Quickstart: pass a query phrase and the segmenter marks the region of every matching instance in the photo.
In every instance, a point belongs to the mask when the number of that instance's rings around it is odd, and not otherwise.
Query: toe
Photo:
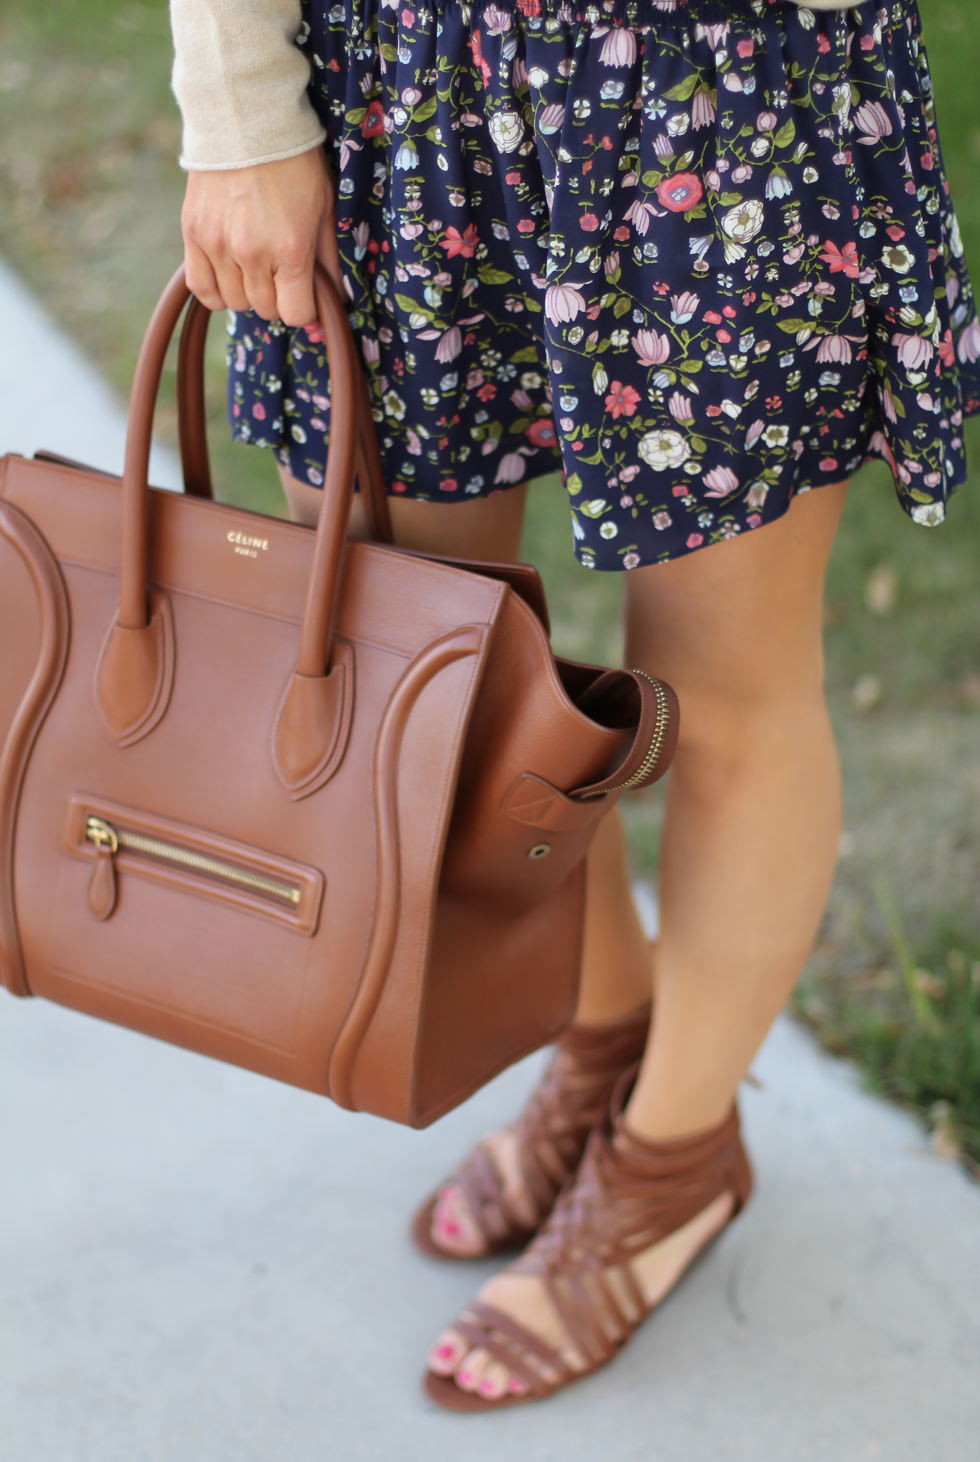
[[[451,1330],[442,1333],[428,1354],[428,1366],[436,1375],[449,1376],[454,1373],[469,1350],[467,1342]]]
[[[469,1392],[477,1392],[488,1369],[492,1363],[492,1359],[484,1349],[473,1349],[468,1352],[458,1366],[455,1373],[456,1384],[463,1390]]]
[[[479,1394],[487,1399],[495,1400],[508,1394],[511,1390],[511,1383],[514,1379],[506,1367],[498,1362],[493,1362],[486,1368],[478,1387]]]
[[[485,1246],[482,1235],[474,1219],[464,1196],[460,1189],[454,1185],[449,1185],[440,1192],[435,1204],[430,1232],[433,1240],[438,1246],[454,1253],[475,1257],[483,1253]]]

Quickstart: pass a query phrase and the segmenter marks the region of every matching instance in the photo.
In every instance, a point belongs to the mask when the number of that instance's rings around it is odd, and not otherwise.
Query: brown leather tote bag
[[[557,1036],[573,1012],[581,947],[585,853],[595,827],[622,787],[646,785],[666,768],[677,732],[676,704],[670,689],[642,675],[555,661],[548,642],[540,583],[530,569],[452,564],[345,537],[356,455],[364,482],[372,443],[357,431],[365,390],[344,310],[324,275],[315,286],[331,374],[332,432],[320,524],[312,529],[146,486],[152,422],[164,354],[189,293],[178,272],[151,319],[134,380],[122,481],[45,456],[0,458],[0,975],[12,994],[36,995],[331,1097],[342,1105],[422,1127],[508,1064]],[[182,394],[184,461],[203,449],[195,399],[204,330],[185,331]]]

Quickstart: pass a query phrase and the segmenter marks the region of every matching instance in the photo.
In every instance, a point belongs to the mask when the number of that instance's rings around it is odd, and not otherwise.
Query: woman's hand
[[[339,288],[341,277],[336,237],[334,184],[323,149],[318,147],[292,158],[239,169],[189,173],[182,215],[187,286],[210,310],[255,310],[261,317],[294,326],[309,324],[317,318],[312,289],[314,260],[320,261]]]

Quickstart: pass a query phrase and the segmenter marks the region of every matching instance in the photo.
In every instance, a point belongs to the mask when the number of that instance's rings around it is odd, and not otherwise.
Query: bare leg
[[[651,999],[651,954],[633,904],[626,866],[626,848],[618,811],[602,823],[589,852],[583,965],[576,1021],[589,1025],[614,1020],[635,1011]],[[394,540],[399,546],[461,558],[480,558],[492,561],[518,561],[527,487],[523,486],[464,504],[441,504],[394,498],[389,500]],[[464,1256],[483,1253],[484,1239],[458,1186],[449,1183],[442,1191],[433,1219],[432,1236],[441,1247]],[[527,1197],[515,1133],[507,1128],[485,1139],[507,1196],[516,1211],[534,1221],[534,1204]],[[279,470],[293,520],[315,526],[322,501],[322,492]],[[367,537],[367,518],[356,495],[352,507],[350,531],[353,537]]]
[[[661,1141],[713,1127],[727,1114],[747,1067],[793,985],[816,931],[832,878],[840,821],[840,789],[836,755],[823,697],[821,613],[824,572],[845,497],[844,484],[804,495],[777,524],[668,564],[635,571],[626,578],[628,663],[666,678],[678,692],[682,710],[680,741],[669,785],[661,871],[662,936],[657,950],[653,1031],[626,1118],[640,1137]],[[732,1200],[723,1195],[681,1232],[646,1251],[638,1264],[648,1302],[666,1291],[705,1241],[728,1217]],[[508,1313],[581,1365],[537,1279],[505,1270],[480,1291],[482,1301]],[[490,1397],[521,1386],[501,1367],[449,1330],[429,1355],[432,1369]],[[612,931],[589,930],[599,947]]]

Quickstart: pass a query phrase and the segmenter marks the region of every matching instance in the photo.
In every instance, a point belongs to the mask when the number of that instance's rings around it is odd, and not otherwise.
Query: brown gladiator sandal
[[[524,1247],[551,1210],[556,1197],[581,1160],[590,1131],[605,1116],[613,1089],[624,1072],[634,1067],[642,1055],[649,1027],[650,1005],[618,1021],[571,1026],[560,1039],[554,1057],[515,1126],[522,1176],[537,1213],[537,1221],[531,1228],[511,1210],[490,1152],[483,1144],[478,1145],[417,1211],[411,1227],[413,1242],[423,1252],[432,1257],[458,1259],[468,1257],[440,1247],[430,1236],[434,1212],[440,1192],[449,1185],[459,1186],[487,1246],[478,1258]]]
[[[477,1300],[449,1327],[473,1348],[481,1348],[523,1382],[528,1391],[491,1400],[461,1389],[453,1379],[428,1371],[423,1385],[429,1397],[443,1408],[456,1411],[483,1411],[543,1398],[609,1364],[650,1312],[630,1261],[683,1226],[724,1193],[731,1193],[735,1201],[729,1223],[746,1205],[753,1185],[750,1166],[740,1139],[737,1109],[716,1129],[677,1141],[650,1143],[625,1129],[621,1113],[634,1078],[630,1072],[616,1088],[609,1117],[592,1132],[580,1170],[523,1256],[508,1271],[540,1278],[568,1339],[585,1362],[580,1370],[569,1365],[557,1350],[504,1313]],[[607,1276],[610,1269],[618,1275],[615,1289]]]

